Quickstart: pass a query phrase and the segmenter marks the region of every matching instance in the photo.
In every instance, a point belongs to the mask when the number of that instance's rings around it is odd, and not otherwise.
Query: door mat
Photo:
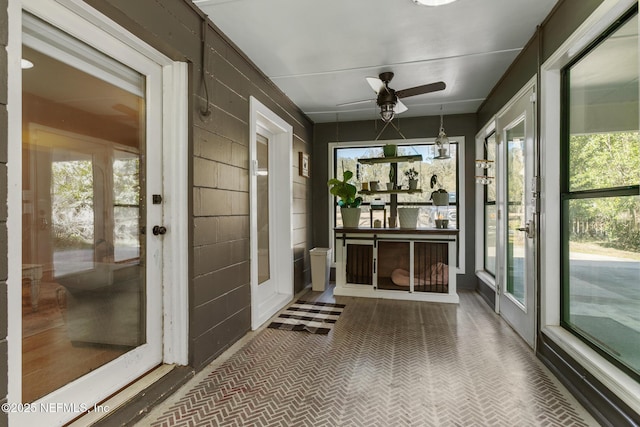
[[[294,331],[304,331],[316,334],[326,334],[330,331],[345,307],[345,304],[336,304],[330,303],[299,301],[293,304],[280,314],[277,319],[268,326],[269,328]]]

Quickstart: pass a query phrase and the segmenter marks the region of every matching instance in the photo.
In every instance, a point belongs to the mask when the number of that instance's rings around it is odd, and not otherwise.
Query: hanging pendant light
[[[435,145],[436,151],[434,159],[449,159],[451,158],[449,154],[450,144],[449,139],[444,131],[443,124],[443,116],[441,113],[440,120],[440,128],[438,136],[435,141]]]

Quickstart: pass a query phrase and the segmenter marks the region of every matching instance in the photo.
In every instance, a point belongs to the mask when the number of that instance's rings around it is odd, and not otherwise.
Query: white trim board
[[[275,256],[274,270],[271,275],[275,277],[274,292],[264,299],[259,297],[258,283],[257,250],[257,239],[252,237],[257,233],[257,223],[256,210],[257,198],[252,183],[250,187],[250,224],[251,234],[250,245],[251,257],[251,327],[254,331],[292,300],[294,293],[293,260],[292,202],[293,192],[293,127],[258,100],[252,96],[250,100],[250,182],[254,182],[257,171],[257,163],[255,150],[258,127],[264,128],[272,134],[273,140],[270,146],[269,173],[271,173],[277,189],[270,194],[270,215],[273,214],[275,235],[271,237],[273,252],[271,256]]]

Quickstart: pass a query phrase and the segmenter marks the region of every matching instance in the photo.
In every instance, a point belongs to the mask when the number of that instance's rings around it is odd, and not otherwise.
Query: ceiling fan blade
[[[376,99],[365,99],[367,100],[362,100],[349,102],[345,103],[338,104],[335,106],[339,107],[353,105],[359,104],[376,101]]]
[[[366,77],[366,79],[368,83],[377,95],[383,88],[385,88],[385,83],[380,79],[376,77]]]
[[[396,91],[397,98],[402,98],[424,94],[437,91],[443,90],[446,88],[446,84],[441,81],[437,82],[419,86],[402,90]]]
[[[408,108],[398,99],[395,105],[394,110],[395,114],[399,114],[404,112],[408,110]]]

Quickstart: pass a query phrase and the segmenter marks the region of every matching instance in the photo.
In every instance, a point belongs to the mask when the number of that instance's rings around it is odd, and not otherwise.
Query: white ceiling
[[[392,71],[396,74],[389,87],[398,90],[443,80],[448,87],[443,91],[401,99],[409,109],[399,117],[423,116],[445,114],[474,113],[553,7],[558,0],[461,0],[438,7],[418,6],[411,0],[194,0],[195,4],[298,106],[315,122],[329,122],[374,119],[379,117],[374,101],[338,108],[339,104],[375,98],[375,94],[365,80],[366,76],[376,76],[383,71]]]

